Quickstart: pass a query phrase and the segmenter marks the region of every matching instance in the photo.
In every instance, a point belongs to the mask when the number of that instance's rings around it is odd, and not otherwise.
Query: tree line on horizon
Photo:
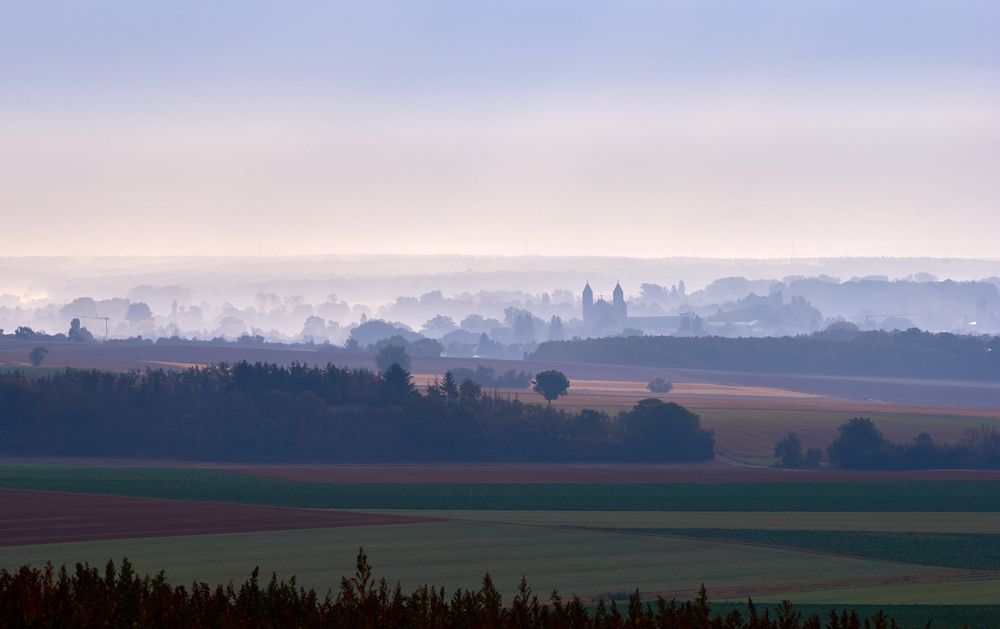
[[[655,602],[646,602],[636,589],[623,607],[601,599],[593,607],[574,595],[566,599],[553,590],[543,603],[522,577],[516,593],[507,603],[487,573],[479,589],[459,589],[448,596],[444,588],[424,585],[409,593],[383,579],[376,579],[363,549],[359,549],[354,576],[342,578],[336,593],[331,590],[323,597],[298,585],[295,577],[279,580],[274,573],[264,585],[257,568],[243,584],[212,585],[197,581],[188,586],[170,584],[162,570],[154,576],[138,574],[126,558],[117,566],[110,560],[102,571],[83,562],[70,569],[48,565],[41,569],[25,565],[11,571],[0,569],[0,626],[16,629],[70,627],[129,627],[206,629],[211,627],[398,628],[458,629],[468,627],[524,629],[856,629],[896,629],[897,623],[881,611],[863,620],[855,610],[831,610],[825,620],[816,614],[805,617],[786,599],[772,611],[759,612],[751,599],[745,615],[736,609],[724,615],[713,611],[703,585],[695,599],[683,601],[657,596]]]
[[[853,470],[981,469],[1000,469],[1000,432],[985,424],[978,429],[969,429],[963,442],[956,444],[937,444],[927,432],[921,433],[910,444],[895,444],[888,440],[870,418],[855,417],[838,427],[838,435],[826,450],[830,464],[840,469]],[[803,451],[797,433],[790,432],[775,444],[774,453],[780,467],[796,469],[806,469],[819,467],[823,452],[816,447]]]
[[[904,331],[859,331],[854,325],[833,325],[822,332],[792,337],[721,337],[635,336],[579,339],[543,342],[529,357],[534,360],[604,363],[658,367],[803,374],[962,379],[982,381],[1000,381],[1000,337],[923,332],[915,328]]]
[[[180,370],[151,369],[126,372],[69,369],[53,373],[29,374],[15,371],[0,373],[0,453],[23,455],[107,456],[201,460],[349,462],[662,462],[710,460],[714,453],[714,435],[700,426],[700,417],[682,406],[650,398],[614,416],[595,410],[572,412],[522,402],[514,395],[487,391],[469,378],[460,382],[450,373],[421,393],[413,384],[410,373],[395,363],[383,372],[327,366],[282,365],[243,362]],[[559,371],[535,375],[535,386],[548,400],[558,397],[568,383]]]

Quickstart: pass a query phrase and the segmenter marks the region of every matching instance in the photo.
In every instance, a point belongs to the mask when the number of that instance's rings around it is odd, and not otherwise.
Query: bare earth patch
[[[246,505],[180,501],[69,493],[0,489],[0,547],[7,546],[113,539],[158,537],[209,534],[417,523],[431,521],[426,517],[359,513],[338,511],[283,508]]]

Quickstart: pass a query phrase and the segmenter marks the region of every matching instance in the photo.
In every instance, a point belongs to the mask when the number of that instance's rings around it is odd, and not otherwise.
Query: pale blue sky
[[[38,1],[0,3],[0,250],[6,254],[185,253],[351,253],[355,252],[756,256],[875,255],[1000,256],[995,234],[1000,232],[1000,2],[704,2],[110,2]]]

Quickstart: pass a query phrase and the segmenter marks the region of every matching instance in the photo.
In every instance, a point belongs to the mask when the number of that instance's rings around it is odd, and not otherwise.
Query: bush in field
[[[29,353],[29,360],[32,365],[36,367],[41,365],[50,351],[44,347],[34,347]]]

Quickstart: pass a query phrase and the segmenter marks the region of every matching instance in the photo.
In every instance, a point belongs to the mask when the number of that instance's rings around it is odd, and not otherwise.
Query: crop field
[[[682,511],[481,511],[427,511],[392,510],[375,512],[397,515],[413,515],[475,521],[541,526],[613,529],[624,528],[647,529],[711,529],[715,528],[775,531],[838,531],[968,533],[1000,535],[1000,518],[994,513],[886,512],[766,512],[708,511],[704,512]]]
[[[770,387],[726,385],[702,383],[678,383],[670,394],[655,396],[645,390],[643,383],[623,381],[584,381],[572,381],[569,394],[553,403],[558,408],[573,411],[589,408],[599,409],[612,414],[630,408],[642,398],[655,397],[683,405],[700,414],[703,426],[715,432],[717,452],[731,458],[755,462],[772,460],[774,443],[789,432],[797,432],[804,448],[815,447],[823,449],[837,436],[837,428],[853,416],[871,417],[889,440],[902,443],[912,441],[919,433],[926,432],[939,442],[961,442],[969,432],[985,425],[1000,429],[1000,413],[994,408],[972,408],[904,405],[826,397],[785,389]],[[515,392],[524,402],[545,403],[540,395],[526,391]]]
[[[914,481],[971,481],[1000,480],[1000,470],[935,470],[891,471],[793,470],[759,467],[736,466],[717,462],[700,464],[644,465],[613,464],[599,465],[568,464],[426,465],[257,465],[253,466],[215,465],[210,468],[265,478],[302,483],[422,483],[515,484],[653,484],[673,483],[696,484],[747,483]]]
[[[984,424],[1000,430],[1000,417],[988,417],[977,414],[960,414],[944,415],[913,412],[894,413],[877,411],[863,413],[832,410],[744,410],[709,408],[699,409],[697,403],[692,403],[690,407],[701,415],[703,426],[715,431],[717,451],[736,460],[758,460],[772,457],[775,443],[788,432],[797,432],[804,448],[814,447],[824,449],[836,438],[838,427],[853,416],[860,415],[871,418],[887,438],[898,443],[911,442],[919,433],[926,432],[938,443],[957,443],[963,441],[970,430],[977,430]]]
[[[0,528],[0,567],[88,562],[99,565],[126,557],[141,571],[163,571],[176,583],[243,581],[257,565],[266,579],[272,571],[324,592],[338,587],[340,576],[351,573],[358,548],[364,546],[378,575],[409,588],[428,582],[450,589],[477,587],[486,571],[509,597],[523,574],[542,599],[553,589],[585,598],[618,597],[638,587],[644,596],[691,597],[703,582],[713,600],[775,602],[787,597],[802,605],[933,604],[935,627],[950,627],[1000,604],[1000,516],[1000,484],[994,480],[908,480],[800,482],[644,483],[433,482],[441,467],[401,466],[346,466],[338,472],[351,477],[368,472],[383,482],[296,482],[296,473],[311,469],[291,465],[283,480],[221,465],[200,467],[144,467],[134,462],[118,465],[0,463]],[[530,474],[580,474],[575,468],[514,466],[514,476],[530,481]],[[422,482],[385,482],[391,470]],[[510,478],[511,469],[497,465],[491,473]],[[612,466],[601,472],[627,474]],[[664,471],[653,465],[642,474]],[[475,465],[460,471],[474,475]]]
[[[264,506],[182,501],[0,489],[0,546],[8,546],[82,540],[173,536],[225,532],[239,532],[416,523],[427,521],[425,517],[409,515],[366,514],[328,510],[289,509]]]
[[[554,588],[585,597],[637,588],[646,593],[689,598],[703,581],[714,598],[760,597],[781,589],[803,593],[865,583],[871,586],[971,579],[976,575],[968,571],[717,542],[632,534],[617,531],[543,528],[484,523],[453,522],[398,526],[323,529],[247,534],[229,534],[0,548],[0,563],[4,566],[85,560],[100,565],[110,557],[126,556],[141,570],[165,570],[172,580],[184,583],[196,578],[222,582],[244,579],[256,565],[285,577],[295,574],[304,587],[335,587],[341,575],[350,574],[358,547],[363,546],[378,574],[409,589],[427,581],[450,588],[477,586],[488,570],[500,589],[510,596],[522,574],[543,597]],[[980,602],[980,593],[961,602]]]
[[[699,528],[665,529],[633,528],[626,531],[642,534],[675,536],[813,551],[866,558],[981,570],[1000,571],[1000,535],[991,534],[918,532],[825,531],[821,530],[772,530]]]
[[[1000,483],[988,480],[972,481],[826,482],[683,484],[638,484],[346,483],[340,484],[296,483],[208,469],[71,467],[47,465],[0,464],[0,488],[93,493],[140,497],[227,502],[288,507],[335,509],[461,509],[660,511],[862,511],[1000,512]]]

